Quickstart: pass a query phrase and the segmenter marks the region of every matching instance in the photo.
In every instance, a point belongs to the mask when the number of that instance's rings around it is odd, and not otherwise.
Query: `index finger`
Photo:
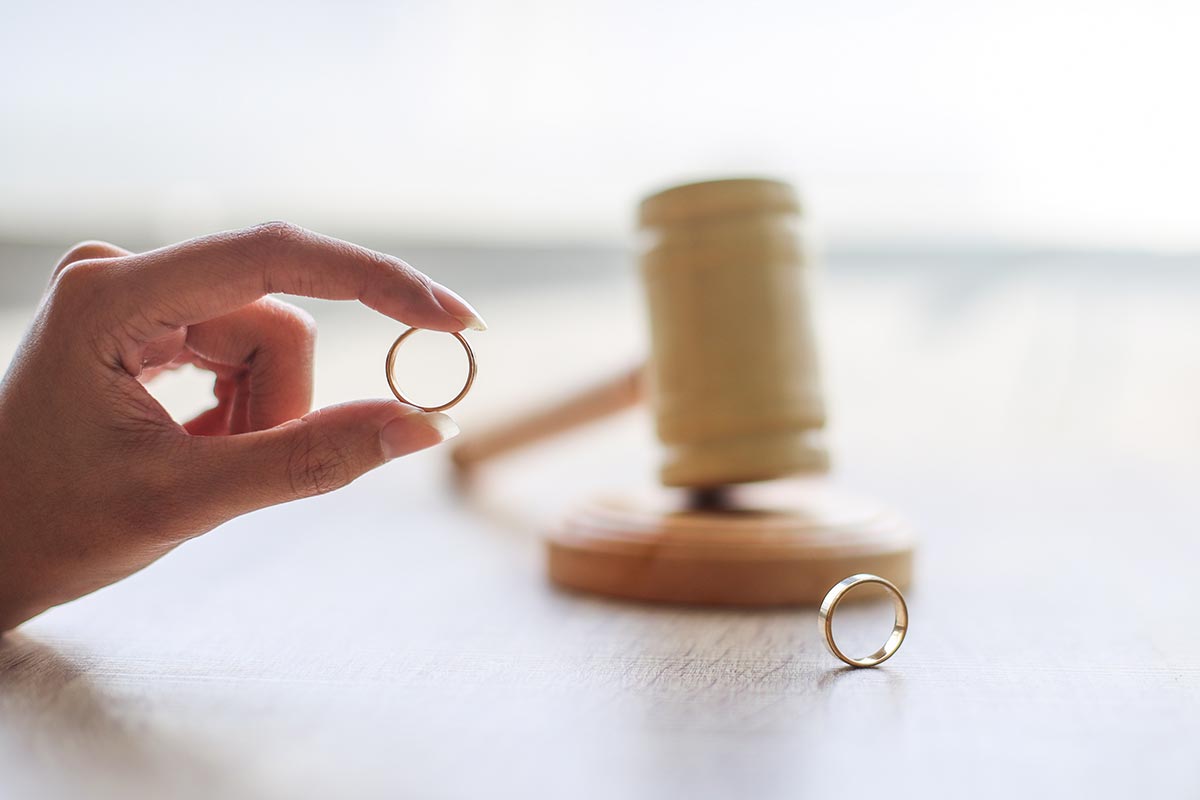
[[[113,302],[121,319],[134,324],[137,337],[145,342],[178,328],[216,318],[275,292],[337,300],[355,299],[392,318],[413,326],[441,331],[486,327],[472,307],[450,290],[434,282],[402,260],[280,221],[244,229],[210,235],[110,262],[108,273]]]

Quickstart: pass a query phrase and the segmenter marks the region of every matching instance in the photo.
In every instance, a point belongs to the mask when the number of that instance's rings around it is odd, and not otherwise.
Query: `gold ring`
[[[872,667],[882,663],[895,654],[904,640],[908,625],[908,612],[904,598],[899,589],[891,582],[881,577],[865,573],[851,576],[837,583],[824,598],[819,611],[819,626],[829,649],[834,656],[852,667]],[[892,594],[895,616],[893,630],[884,645],[877,651],[860,659],[848,657],[838,647],[833,637],[832,628],[834,612],[846,594],[855,587],[864,584],[879,584]]]
[[[398,337],[392,345],[388,352],[385,364],[385,372],[388,384],[392,392],[400,402],[413,406],[424,412],[435,412],[449,409],[461,401],[469,392],[475,379],[477,368],[474,353],[465,338],[458,332],[449,332],[457,339],[464,349],[467,356],[469,368],[465,384],[459,393],[447,403],[432,407],[423,407],[407,399],[401,392],[396,385],[394,377],[395,358],[399,348],[405,339],[422,329],[416,328],[410,328]]]

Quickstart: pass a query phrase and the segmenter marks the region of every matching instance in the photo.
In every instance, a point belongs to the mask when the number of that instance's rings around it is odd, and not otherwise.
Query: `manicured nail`
[[[432,290],[435,298],[445,311],[459,320],[469,329],[479,331],[487,331],[487,325],[475,309],[455,292],[437,283],[433,283]]]
[[[388,422],[380,431],[380,437],[384,458],[389,460],[431,447],[454,437],[461,431],[452,418],[441,412],[414,412],[396,418]]]

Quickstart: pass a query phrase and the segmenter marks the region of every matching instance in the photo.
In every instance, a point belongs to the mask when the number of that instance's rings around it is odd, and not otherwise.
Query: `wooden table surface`
[[[454,489],[442,451],[391,464],[338,493],[240,518],[123,583],[34,619],[0,641],[0,797],[253,798],[550,796],[575,797],[832,797],[841,791],[896,796],[1200,797],[1200,280],[1195,269],[1097,280],[1068,266],[1032,264],[978,287],[946,273],[840,269],[823,281],[823,328],[838,484],[899,508],[921,535],[908,641],[893,660],[875,670],[845,670],[822,648],[814,609],[757,612],[641,606],[561,593],[545,583],[539,534],[569,502],[595,491],[652,482],[655,454],[646,415],[634,412],[493,465],[471,493]],[[475,298],[493,328],[476,339],[481,371],[476,392],[456,411],[464,429],[625,364],[642,349],[641,305],[629,277],[588,285],[497,291]],[[381,361],[396,327],[355,307],[311,304],[324,330],[318,360],[320,402],[382,394]],[[846,606],[840,621],[847,638],[865,641],[889,624],[887,605]],[[187,411],[202,380],[183,374],[161,390],[168,407]],[[0,314],[0,355],[8,359],[28,310]]]

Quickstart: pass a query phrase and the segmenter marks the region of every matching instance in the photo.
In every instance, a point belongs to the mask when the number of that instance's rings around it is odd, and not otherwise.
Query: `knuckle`
[[[274,304],[276,311],[275,327],[278,334],[286,343],[289,347],[307,350],[311,350],[315,343],[317,332],[316,322],[308,312],[298,307],[288,303],[279,302]]]
[[[263,294],[271,294],[278,290],[276,272],[294,250],[307,244],[311,237],[310,233],[301,227],[285,221],[275,220],[259,224],[235,233],[233,243],[235,250],[242,258],[262,263],[264,267],[263,286]]]
[[[61,257],[56,271],[60,272],[76,262],[87,260],[110,258],[115,256],[120,252],[112,245],[96,240],[86,240],[75,244]]]
[[[43,311],[46,327],[58,336],[70,337],[72,341],[84,341],[88,347],[87,352],[105,362],[112,362],[114,352],[122,352],[126,339],[121,334],[120,320],[126,307],[119,288],[112,285],[114,275],[107,269],[104,261],[85,259],[68,265],[56,274],[51,282],[44,301]]]
[[[351,469],[349,454],[328,434],[307,420],[300,420],[302,429],[296,437],[289,457],[288,472],[292,491],[298,496],[310,496],[324,494],[349,484],[355,477]]]
[[[270,247],[288,244],[303,240],[308,233],[301,227],[292,223],[280,220],[274,220],[265,222],[247,229],[244,233],[255,242]]]
[[[103,283],[105,272],[103,262],[93,259],[86,259],[73,262],[62,269],[55,278],[52,287],[52,294],[58,297],[91,297]]]

